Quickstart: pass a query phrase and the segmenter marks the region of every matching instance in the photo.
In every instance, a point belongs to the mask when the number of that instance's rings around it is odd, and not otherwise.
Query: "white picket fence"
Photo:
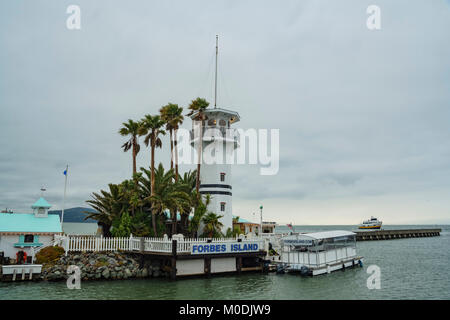
[[[172,253],[172,240],[177,240],[177,253],[190,253],[193,244],[203,243],[224,244],[232,242],[234,243],[239,240],[236,238],[214,238],[210,239],[200,238],[185,238],[175,237],[172,239],[166,237],[160,238],[119,237],[115,237],[75,236],[66,236],[60,238],[61,245],[64,247],[66,252],[96,252],[101,251],[105,252],[120,251],[133,251],[137,252],[141,251],[141,244],[144,252],[167,253]],[[259,248],[264,249],[264,239],[260,238],[255,238],[251,239],[241,239],[242,244],[259,242]]]
[[[93,251],[91,252],[100,251],[116,251],[120,250],[127,251],[134,251],[137,246],[137,250],[139,250],[140,243],[139,239],[128,238],[124,237],[113,237],[109,238],[97,237],[74,237],[70,236],[66,238],[68,238],[66,251]]]

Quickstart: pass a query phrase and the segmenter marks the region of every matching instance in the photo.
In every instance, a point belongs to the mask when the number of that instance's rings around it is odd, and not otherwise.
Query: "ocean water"
[[[64,222],[63,225],[63,230],[66,234],[73,235],[96,235],[97,233],[98,227],[97,223],[93,223],[85,222],[81,223],[77,222]]]
[[[357,242],[358,254],[364,256],[364,268],[355,268],[314,277],[304,277],[288,274],[283,275],[254,273],[241,275],[215,276],[208,278],[195,278],[172,281],[165,279],[156,279],[82,282],[80,291],[67,289],[65,282],[53,283],[40,282],[34,283],[25,282],[9,283],[0,283],[0,299],[191,299],[200,300],[215,299],[219,300],[236,299],[318,299],[322,300],[331,299],[450,299],[450,226],[386,226],[385,229],[428,228],[438,227],[442,229],[441,237],[403,239]],[[377,265],[381,272],[381,289],[368,289],[367,284],[368,275],[367,268],[371,265]],[[309,232],[331,230],[353,230],[355,226],[296,226],[294,231]],[[287,227],[278,227],[277,232],[287,232]]]

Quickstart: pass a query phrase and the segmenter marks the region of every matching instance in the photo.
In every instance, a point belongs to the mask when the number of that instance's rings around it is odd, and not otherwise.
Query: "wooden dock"
[[[247,239],[243,238],[206,238],[196,239],[185,238],[181,235],[175,235],[172,239],[168,238],[121,237],[109,238],[89,236],[63,236],[58,239],[61,246],[65,249],[65,253],[72,252],[113,252],[120,251],[138,254],[144,259],[159,261],[174,281],[178,277],[204,275],[208,277],[212,274],[237,273],[248,271],[265,271],[264,259],[267,253],[268,241],[262,238]]]
[[[405,238],[409,238],[428,237],[440,236],[441,229],[405,229],[403,230],[383,230],[361,231],[356,231],[356,241],[380,240],[399,239]]]

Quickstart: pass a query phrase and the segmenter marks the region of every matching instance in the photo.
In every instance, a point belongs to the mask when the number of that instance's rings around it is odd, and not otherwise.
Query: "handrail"
[[[84,252],[88,251],[92,252],[103,251],[139,251],[161,253],[172,253],[172,240],[177,240],[177,252],[182,253],[190,253],[193,244],[203,243],[222,244],[239,242],[244,243],[249,243],[260,242],[260,247],[263,251],[265,239],[261,238],[242,239],[232,238],[178,238],[174,237],[173,239],[167,238],[154,238],[146,237],[142,238],[138,237],[122,237],[70,236],[66,236],[61,242],[67,252]],[[143,247],[140,246],[143,241]]]

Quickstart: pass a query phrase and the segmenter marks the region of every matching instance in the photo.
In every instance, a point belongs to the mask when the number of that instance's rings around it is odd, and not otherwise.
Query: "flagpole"
[[[62,208],[61,223],[61,229],[63,232],[63,227],[64,213],[65,203],[66,195],[67,181],[68,169],[68,165],[66,166],[65,175],[65,182],[64,189],[63,204]]]

